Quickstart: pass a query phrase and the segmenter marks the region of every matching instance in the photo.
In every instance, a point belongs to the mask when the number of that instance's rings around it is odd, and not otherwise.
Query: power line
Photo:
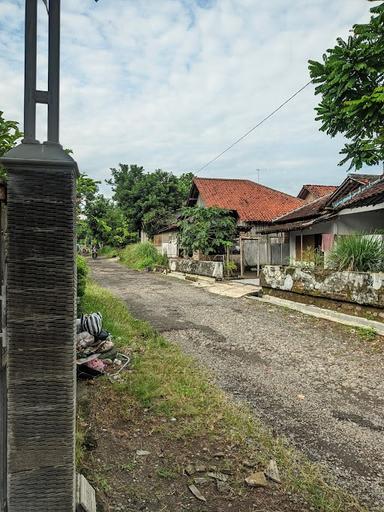
[[[236,145],[243,140],[257,128],[270,118],[280,110],[288,103],[293,99],[301,92],[313,82],[311,80],[298,90],[286,100],[282,103],[273,111],[239,138],[235,141],[219,154],[204,165],[197,171],[196,175],[211,164],[217,160]]]

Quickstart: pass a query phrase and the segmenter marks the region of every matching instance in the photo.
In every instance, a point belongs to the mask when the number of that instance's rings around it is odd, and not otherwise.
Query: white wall
[[[199,194],[197,199],[196,206],[201,207],[205,207],[205,205],[201,197],[201,194]]]
[[[377,230],[384,230],[384,204],[382,209],[378,209],[371,211],[365,211],[357,213],[350,213],[346,210],[341,212],[335,219],[327,222],[322,222],[314,225],[309,229],[301,231],[294,231],[290,232],[290,258],[293,263],[296,258],[296,236],[305,235],[310,235],[327,233],[337,235],[346,235],[356,233],[370,233]]]
[[[349,234],[358,232],[369,233],[378,230],[384,230],[384,209],[380,209],[369,212],[340,215],[336,218],[335,226],[335,234]]]

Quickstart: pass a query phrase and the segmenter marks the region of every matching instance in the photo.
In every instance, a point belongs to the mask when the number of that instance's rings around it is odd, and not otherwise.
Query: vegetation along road
[[[101,285],[123,299],[136,317],[148,321],[169,340],[178,344],[212,372],[218,384],[238,399],[250,404],[256,415],[279,434],[287,437],[313,460],[320,462],[333,474],[339,484],[368,503],[372,510],[380,507],[384,501],[384,425],[383,421],[384,371],[383,353],[380,340],[371,340],[369,336],[341,326],[247,299],[232,299],[211,294],[186,282],[162,275],[132,271],[113,260],[100,260],[92,263],[93,278]]]

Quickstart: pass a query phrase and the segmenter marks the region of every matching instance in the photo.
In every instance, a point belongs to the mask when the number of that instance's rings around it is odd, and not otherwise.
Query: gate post
[[[49,19],[48,56],[48,90],[44,91],[36,89],[37,59],[37,0],[25,0],[26,13],[25,36],[24,135],[23,142],[0,159],[8,173],[7,198],[7,288],[6,292],[7,352],[7,495],[7,512],[75,512],[75,344],[76,273],[75,268],[75,189],[77,169],[76,162],[62,149],[59,140],[60,0],[46,2]],[[41,144],[36,139],[36,103],[48,104],[47,142]]]
[[[73,512],[75,508],[74,461],[75,417],[75,350],[74,343],[76,274],[75,269],[75,162],[58,144],[27,144],[23,143],[1,159],[8,172],[7,329],[8,353],[8,512],[17,512],[51,510],[57,512]]]

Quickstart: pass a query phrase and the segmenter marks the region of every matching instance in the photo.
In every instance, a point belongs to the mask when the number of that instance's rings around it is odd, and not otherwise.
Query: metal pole
[[[37,0],[27,0],[25,4],[25,69],[24,92],[24,143],[36,143],[36,104],[35,100],[36,88],[36,74],[37,52]]]
[[[281,266],[283,266],[283,239],[281,236],[280,241],[280,248],[281,262]]]
[[[257,277],[261,276],[260,275],[260,238],[258,238],[257,241],[258,245],[257,262]]]
[[[300,260],[303,261],[303,235],[301,231],[301,235],[299,236],[301,236],[300,240],[301,244],[301,253]]]
[[[240,276],[243,277],[244,273],[243,252],[243,241],[240,235]]]
[[[59,104],[60,60],[60,0],[50,0],[49,5],[49,31],[48,54],[48,142],[59,143]]]

